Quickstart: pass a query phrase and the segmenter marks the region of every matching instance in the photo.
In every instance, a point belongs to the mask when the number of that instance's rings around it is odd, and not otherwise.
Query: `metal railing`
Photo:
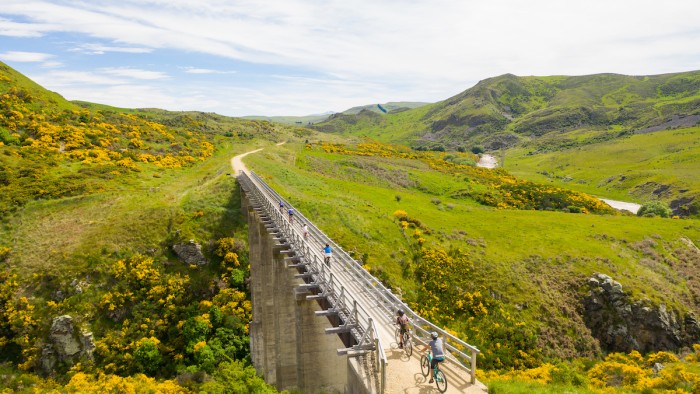
[[[480,352],[477,348],[465,342],[420,316],[408,307],[404,302],[382,283],[372,275],[329,237],[319,229],[290,203],[282,197],[255,173],[251,172],[249,178],[244,172],[238,177],[254,186],[262,197],[268,211],[274,212],[275,222],[283,228],[286,235],[292,238],[292,242],[302,246],[304,256],[312,259],[312,268],[317,270],[323,280],[331,284],[329,287],[322,287],[328,294],[336,296],[336,303],[343,302],[347,305],[354,305],[356,301],[345,288],[334,283],[336,276],[348,279],[362,289],[356,289],[364,292],[383,310],[386,321],[373,323],[392,325],[395,320],[396,313],[399,309],[403,310],[412,322],[416,339],[426,344],[431,332],[438,332],[444,338],[445,346],[449,352],[446,358],[469,373],[471,384],[477,382],[475,377],[477,356]],[[306,239],[293,229],[293,225],[283,217],[284,213],[279,210],[277,205],[281,201],[286,207],[294,209],[294,216],[300,229],[302,223],[308,225],[309,238],[323,244],[327,243],[333,246],[333,254],[332,271],[321,266],[321,250],[311,250]],[[371,322],[368,312],[359,304],[356,308],[361,312],[363,323]],[[375,326],[372,330],[379,341],[379,336]],[[387,360],[384,354],[382,360]]]
[[[307,239],[294,230],[294,226],[274,204],[277,200],[269,198],[269,187],[258,178],[255,184],[245,173],[241,173],[239,180],[251,199],[253,199],[274,223],[274,227],[281,232],[277,238],[287,240],[287,244],[278,244],[278,246],[290,248],[281,252],[291,252],[293,256],[286,258],[295,262],[289,266],[295,268],[301,266],[305,267],[305,272],[295,275],[306,283],[296,287],[301,290],[315,292],[315,294],[305,296],[307,300],[316,300],[325,299],[330,306],[328,309],[316,312],[316,316],[337,316],[342,323],[337,327],[329,328],[325,330],[327,334],[339,334],[348,333],[352,336],[355,343],[349,347],[336,350],[339,355],[355,352],[364,353],[371,351],[375,351],[378,357],[381,388],[380,392],[384,391],[387,360],[382,342],[371,315],[337,277],[338,273],[334,273],[320,258],[320,253],[311,248]],[[315,226],[309,222],[316,232]]]

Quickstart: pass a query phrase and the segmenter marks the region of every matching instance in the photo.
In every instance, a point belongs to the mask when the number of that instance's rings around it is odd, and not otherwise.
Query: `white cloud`
[[[39,37],[43,36],[45,32],[53,30],[57,27],[53,26],[34,23],[17,23],[4,18],[0,18],[0,36],[17,37]]]
[[[144,70],[131,68],[124,68],[104,68],[99,71],[103,72],[103,73],[116,76],[142,80],[153,80],[166,79],[170,77],[164,72]]]
[[[234,74],[237,72],[235,71],[225,71],[209,69],[202,68],[188,67],[184,67],[185,72],[191,74]]]
[[[4,53],[0,54],[0,60],[14,62],[42,62],[46,61],[54,56],[46,53],[31,52],[15,51],[9,51]]]
[[[46,68],[53,68],[62,67],[64,64],[62,62],[56,61],[46,61],[41,64],[41,67]]]
[[[99,90],[105,86],[126,84],[128,80],[116,78],[112,76],[92,72],[82,71],[52,70],[45,73],[28,76],[44,87],[51,90],[59,91],[62,95],[64,91],[69,90],[75,86],[84,86],[90,89]],[[71,99],[81,99],[83,98],[75,97]]]
[[[659,5],[653,0],[590,0],[586,2],[564,2],[560,0],[505,0],[483,1],[441,0],[329,0],[322,2],[303,0],[230,1],[222,0],[124,0],[117,2],[102,0],[3,0],[0,23],[0,33],[31,37],[52,32],[72,34],[107,44],[82,44],[76,48],[83,53],[118,52],[156,57],[163,52],[216,57],[218,67],[184,67],[185,74],[228,74],[225,59],[234,59],[239,76],[254,65],[272,65],[276,73],[288,68],[299,74],[319,76],[323,82],[279,80],[280,87],[257,86],[264,99],[244,90],[235,90],[241,102],[235,103],[225,97],[215,100],[226,108],[259,108],[263,114],[283,108],[297,112],[309,107],[304,101],[319,103],[309,112],[317,112],[347,104],[358,105],[371,99],[436,101],[466,89],[478,80],[508,72],[519,75],[586,74],[605,72],[632,74],[650,74],[700,69],[700,30],[693,15],[700,15],[700,3],[696,0],[676,0]],[[169,76],[156,71],[126,71],[118,68],[110,74],[118,77],[160,80]],[[216,90],[235,89],[224,84],[232,82],[222,79]],[[282,90],[281,97],[294,103],[275,99],[274,89]],[[179,59],[180,64],[193,63]]]
[[[104,54],[108,52],[127,53],[148,53],[152,52],[152,48],[136,47],[129,47],[111,46],[94,43],[83,43],[72,49],[72,51],[90,54]]]

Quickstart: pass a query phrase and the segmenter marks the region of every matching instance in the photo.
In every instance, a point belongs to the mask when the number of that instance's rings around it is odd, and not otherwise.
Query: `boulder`
[[[201,245],[197,243],[193,240],[186,243],[178,244],[173,245],[173,250],[181,261],[186,264],[192,264],[203,265],[207,264],[207,261],[204,255],[203,256]]]
[[[622,285],[607,275],[597,273],[585,280],[590,290],[583,300],[584,314],[584,320],[592,335],[599,340],[602,349],[609,351],[628,352],[632,350],[643,352],[666,350],[676,350],[684,346],[689,346],[699,340],[700,327],[694,317],[689,315],[682,319],[675,310],[668,311],[665,304],[656,306],[644,301],[632,301],[623,289]]]
[[[72,317],[68,315],[63,315],[53,319],[49,334],[47,344],[43,346],[39,364],[41,371],[46,375],[51,375],[55,370],[58,365],[72,365],[84,358],[92,360],[92,356],[95,346],[92,333],[88,332],[78,332],[74,326],[72,321]]]

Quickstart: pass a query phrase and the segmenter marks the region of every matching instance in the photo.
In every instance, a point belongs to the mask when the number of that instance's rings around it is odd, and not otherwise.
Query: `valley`
[[[420,314],[481,349],[479,378],[497,392],[643,392],[700,387],[700,249],[699,205],[700,133],[695,72],[643,77],[607,74],[577,77],[495,77],[444,101],[386,113],[361,108],[306,126],[233,118],[208,113],[118,108],[65,100],[2,64],[0,83],[0,267],[0,387],[16,392],[78,390],[93,386],[106,390],[119,384],[156,390],[225,392],[235,386],[258,392],[273,392],[250,367],[247,324],[250,314],[247,226],[240,214],[240,192],[230,169],[252,169]],[[70,314],[76,329],[91,333],[95,352],[52,361],[43,351],[55,318]],[[642,217],[612,209],[595,196],[659,208]],[[205,264],[183,262],[174,250],[197,244]],[[666,372],[651,370],[658,361]]]

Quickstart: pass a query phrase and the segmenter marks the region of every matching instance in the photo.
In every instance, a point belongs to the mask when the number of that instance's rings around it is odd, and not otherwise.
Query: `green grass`
[[[642,203],[654,199],[653,191],[663,184],[671,186],[669,201],[682,195],[700,195],[700,147],[700,127],[687,128],[632,135],[628,137],[556,152],[533,154],[526,148],[519,148],[508,150],[505,155],[505,168],[515,175],[530,180],[548,183],[608,198]],[[657,187],[648,188],[644,185],[652,181]]]
[[[513,263],[535,256],[554,261],[563,257],[586,257],[571,267],[577,274],[589,275],[595,272],[609,273],[626,286],[640,288],[645,292],[655,293],[669,284],[656,278],[657,274],[638,266],[637,254],[627,250],[626,245],[654,236],[675,244],[684,235],[700,245],[700,232],[696,220],[641,219],[631,216],[604,216],[535,211],[499,210],[479,205],[469,200],[452,199],[448,195],[450,190],[465,186],[452,176],[428,170],[420,165],[405,165],[401,167],[420,187],[400,188],[365,171],[364,178],[348,177],[351,167],[345,170],[335,169],[327,176],[320,168],[332,167],[331,163],[373,160],[376,165],[388,166],[386,160],[359,158],[304,151],[297,148],[283,147],[262,152],[247,159],[253,169],[269,177],[270,183],[332,237],[337,238],[346,249],[370,254],[370,265],[380,266],[391,275],[392,281],[407,289],[414,289],[412,278],[402,278],[399,263],[390,254],[408,247],[391,215],[398,209],[404,210],[434,230],[436,234],[430,241],[446,248],[450,245],[465,248],[486,266],[491,267],[499,277],[517,281],[510,269]],[[461,231],[465,233],[457,243],[447,238]],[[400,167],[401,161],[391,161],[391,167]],[[483,241],[484,246],[472,246],[473,241]],[[506,287],[503,283],[494,283],[494,287]],[[438,206],[433,201],[436,197],[441,201]],[[396,202],[396,194],[401,196],[400,202]],[[683,291],[680,283],[676,291]]]
[[[109,184],[107,191],[90,195],[59,199],[34,201],[12,216],[0,235],[13,250],[9,263],[27,273],[49,270],[58,271],[70,268],[78,271],[85,267],[70,267],[84,256],[102,253],[124,255],[136,252],[147,253],[151,248],[165,254],[169,253],[162,241],[178,230],[184,239],[206,240],[221,237],[240,225],[240,218],[231,217],[227,210],[238,210],[235,180],[229,175],[232,171],[229,160],[236,152],[242,152],[257,146],[224,144],[212,158],[190,168],[179,170],[165,170],[153,167],[138,173],[133,173],[119,183]],[[203,216],[196,218],[192,215],[197,211],[203,211]]]

